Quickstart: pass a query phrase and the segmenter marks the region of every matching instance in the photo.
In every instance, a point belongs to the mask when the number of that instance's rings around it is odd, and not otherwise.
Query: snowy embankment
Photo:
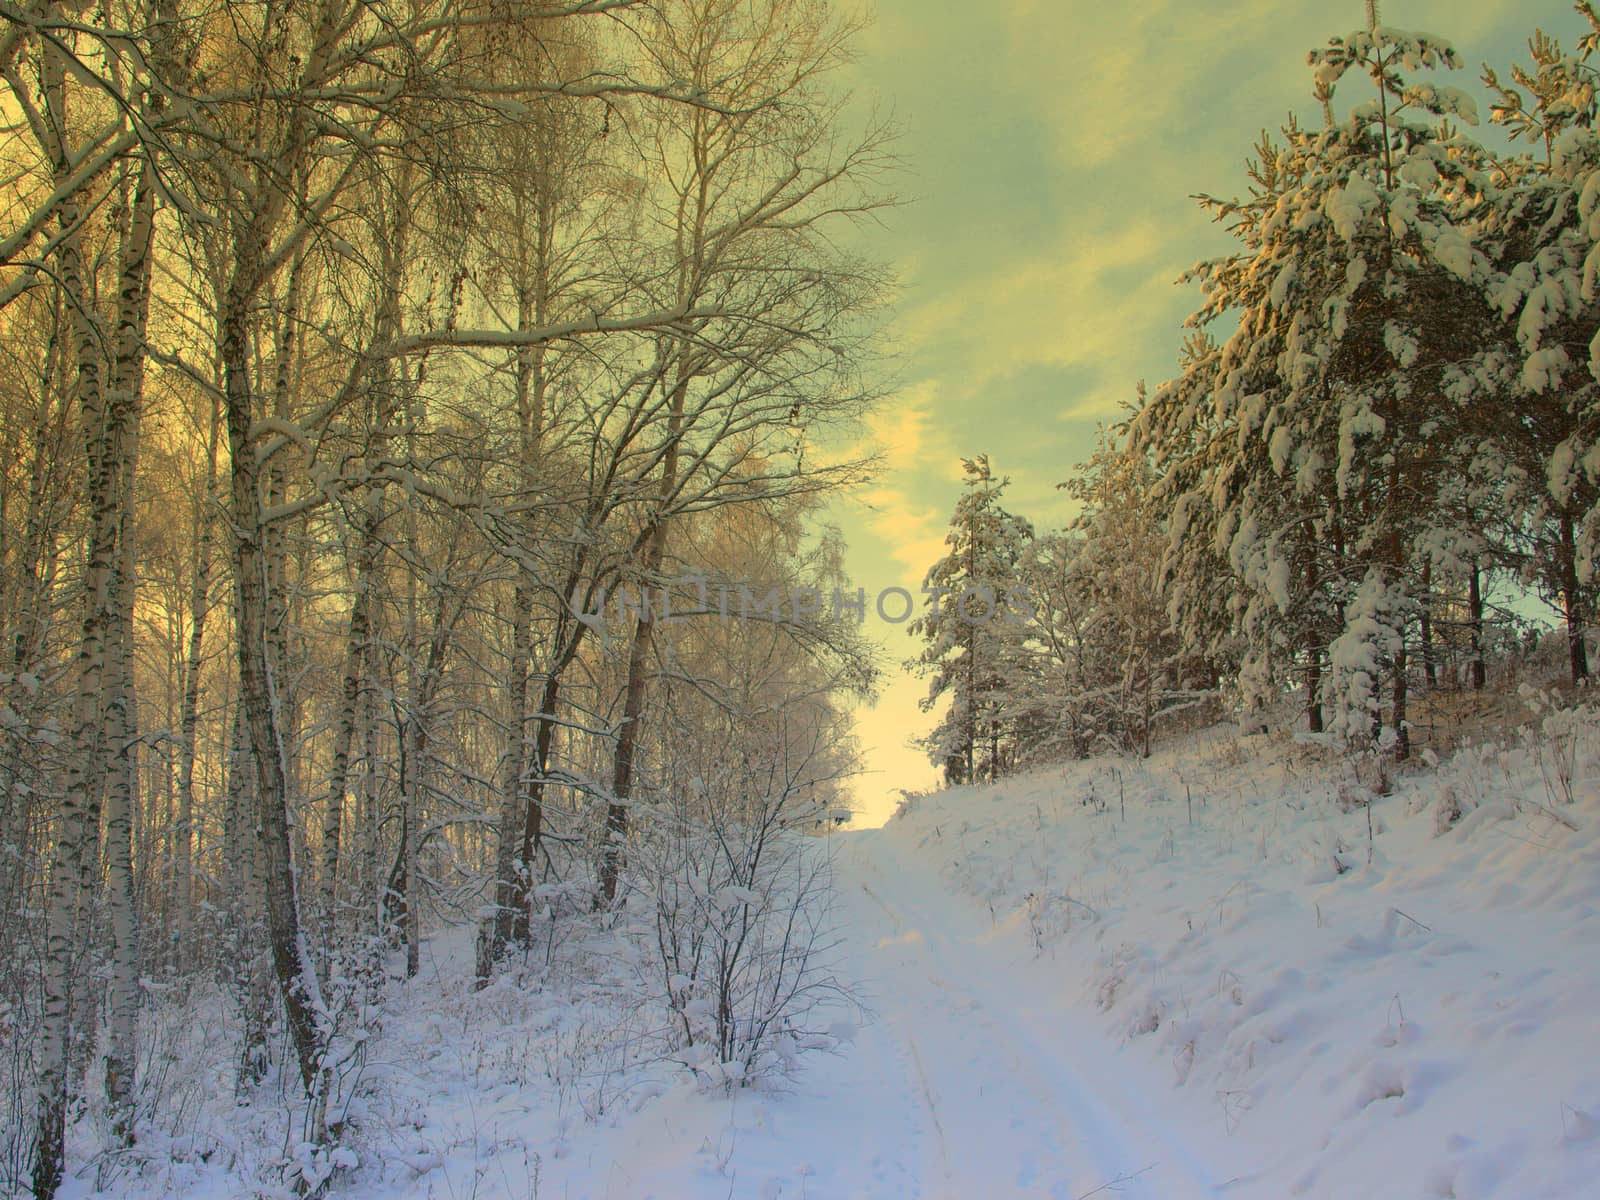
[[[151,1055],[165,1096],[132,1152],[96,1153],[94,1119],[77,1125],[68,1197],[294,1196],[297,1176],[327,1180],[329,1197],[507,1200],[977,1200],[1157,1200],[1322,1198],[1568,1200],[1600,1194],[1600,721],[1555,713],[1531,731],[1400,775],[1369,807],[1356,764],[1319,747],[1213,731],[1142,761],[1100,759],[913,800],[888,826],[806,844],[833,861],[832,933],[820,939],[828,967],[856,988],[864,1010],[835,1005],[811,1037],[782,1036],[777,1068],[736,1087],[673,1037],[674,1015],[650,1001],[650,926],[573,917],[479,992],[470,989],[471,930],[446,931],[425,944],[420,976],[378,983],[351,1023],[368,1031],[330,1114],[342,1141],[333,1155],[309,1151],[280,1070],[250,1095],[234,1096],[229,1007],[202,994],[152,1007]]]
[[[1600,1195],[1600,735],[1594,718],[1556,714],[1503,746],[1462,750],[1436,769],[1401,774],[1368,808],[1351,763],[1317,747],[1215,733],[1141,761],[1093,760],[983,788],[964,788],[914,800],[888,829],[909,852],[931,861],[949,886],[967,893],[996,927],[1032,944],[1040,979],[1065,1017],[1088,1010],[1124,1065],[1159,1071],[1165,1096],[1152,1098],[1217,1165],[1216,1192],[1232,1196],[1573,1198]]]

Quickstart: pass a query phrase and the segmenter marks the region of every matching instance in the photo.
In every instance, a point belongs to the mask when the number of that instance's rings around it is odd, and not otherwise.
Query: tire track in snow
[[[916,1069],[920,1086],[936,1136],[943,1173],[948,1180],[950,1173],[950,1166],[947,1139],[939,1116],[938,1107],[929,1084],[926,1068],[924,1064],[914,1036],[909,1031],[905,1031],[906,1042]]]
[[[929,869],[903,854],[886,831],[851,836],[850,851],[840,857],[841,875],[851,875],[894,931],[872,948],[865,967],[887,1002],[879,1017],[907,1049],[925,1099],[948,1196],[1047,1196],[1070,1200],[1096,1192],[1141,1200],[1200,1200],[1220,1194],[1209,1172],[1176,1131],[1164,1125],[1117,1085],[1114,1064],[1099,1028],[1082,1027],[1075,1043],[1062,1035],[1073,1024],[1069,1011],[1053,1015],[1048,1027],[1025,1011],[1030,982],[983,944],[991,932],[960,899],[947,894]],[[868,911],[857,927],[866,936],[877,922]]]
[[[939,1114],[939,1107],[928,1080],[928,1074],[914,1035],[908,1027],[898,1031],[903,1038],[916,1070],[920,1087],[936,1135],[942,1174],[947,1182],[951,1179],[951,1168],[948,1143]],[[896,914],[863,880],[860,885],[862,890],[890,920],[897,934],[904,934],[905,924]],[[939,980],[930,980],[939,985]]]

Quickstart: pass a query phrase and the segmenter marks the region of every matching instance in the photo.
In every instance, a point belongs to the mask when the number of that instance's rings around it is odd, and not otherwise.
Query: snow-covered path
[[[1118,1046],[1076,987],[1075,1002],[1062,995],[1060,963],[1040,957],[1025,925],[996,920],[975,900],[941,878],[938,855],[916,846],[917,832],[898,822],[884,829],[833,834],[827,848],[834,864],[833,971],[855,989],[865,1016],[834,1028],[849,1041],[833,1054],[806,1054],[793,1084],[770,1089],[702,1090],[686,1079],[637,1094],[617,1093],[598,1120],[553,1120],[540,1082],[463,1096],[458,1085],[442,1077],[420,1108],[413,1151],[379,1189],[355,1189],[361,1200],[441,1200],[448,1196],[546,1200],[1185,1200],[1225,1196],[1240,1170],[1208,1160],[1208,1153],[1243,1154],[1237,1144],[1206,1145],[1219,1131],[1143,1057]]]
[[[1215,1165],[1203,1159],[1166,1107],[1173,1094],[1170,1085],[1147,1079],[1093,1028],[1065,1008],[1052,1005],[1047,983],[1030,969],[1031,948],[1017,929],[997,928],[964,897],[948,894],[925,859],[905,853],[894,830],[873,830],[837,838],[836,872],[849,972],[863,984],[874,1018],[860,1033],[851,1070],[872,1083],[848,1102],[852,1126],[879,1144],[864,1148],[857,1194],[888,1197],[967,1198],[1113,1196],[1173,1200],[1219,1195]]]
[[[904,830],[894,827],[833,835],[839,974],[856,984],[868,1012],[852,1043],[834,1056],[809,1056],[791,1092],[736,1092],[730,1097],[676,1092],[617,1122],[590,1129],[575,1153],[546,1163],[544,1195],[612,1200],[933,1200],[1184,1200],[1225,1196],[1240,1172],[1211,1161],[1197,1143],[1218,1131],[1174,1108],[1184,1100],[1139,1057],[1119,1050],[1088,1010],[1065,1003],[1024,929],[997,924],[967,896],[949,891],[931,858],[908,847]]]

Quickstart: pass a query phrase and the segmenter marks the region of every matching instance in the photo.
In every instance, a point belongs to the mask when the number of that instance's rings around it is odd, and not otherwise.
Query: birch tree
[[[668,109],[639,134],[642,156],[663,180],[659,220],[669,249],[657,284],[673,306],[689,309],[711,302],[730,316],[701,320],[656,347],[662,410],[655,440],[655,493],[642,507],[635,580],[655,583],[666,558],[675,513],[730,502],[729,487],[808,491],[844,481],[850,471],[822,471],[796,457],[787,478],[738,479],[733,466],[796,426],[820,428],[858,413],[866,395],[850,383],[852,324],[875,298],[878,280],[862,265],[839,257],[826,240],[828,225],[843,216],[868,214],[885,201],[870,190],[886,163],[883,132],[871,129],[859,142],[839,142],[837,104],[819,92],[825,76],[838,62],[848,30],[809,5],[773,0],[754,6],[723,0],[694,0],[663,9],[643,44],[661,73],[684,79],[695,92],[718,96],[719,105]],[[656,628],[655,615],[643,610],[634,622],[610,776],[605,839],[597,869],[599,903],[616,899]],[[843,367],[845,390],[829,389]]]

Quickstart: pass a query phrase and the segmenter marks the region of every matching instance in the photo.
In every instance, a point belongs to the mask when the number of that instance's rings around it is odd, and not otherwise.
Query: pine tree
[[[931,676],[929,692],[921,707],[928,712],[948,693],[951,705],[925,743],[934,762],[943,767],[948,782],[957,783],[997,778],[1011,767],[1015,747],[1005,703],[1007,679],[1016,662],[1024,615],[1016,606],[1022,600],[1020,566],[1033,532],[1029,522],[1004,510],[998,502],[1010,480],[993,478],[987,455],[963,460],[966,491],[956,506],[946,542],[951,551],[928,571],[924,586],[927,608],[910,624],[910,632],[928,643],[911,665]]]
[[[1453,120],[1476,120],[1469,98],[1453,88],[1405,82],[1398,69],[1456,65],[1454,50],[1434,37],[1381,28],[1374,23],[1309,56],[1329,124],[1315,133],[1289,121],[1279,142],[1262,137],[1244,200],[1201,200],[1240,242],[1239,252],[1194,268],[1205,302],[1189,323],[1201,330],[1228,316],[1238,328],[1221,344],[1193,343],[1181,379],[1156,391],[1135,424],[1136,444],[1147,447],[1187,459],[1177,470],[1168,581],[1192,604],[1215,554],[1243,584],[1229,617],[1241,643],[1240,681],[1248,698],[1271,699],[1290,664],[1303,672],[1314,729],[1328,706],[1334,730],[1353,737],[1379,732],[1379,686],[1387,678],[1390,697],[1386,737],[1405,755],[1409,649],[1425,607],[1429,555],[1447,515],[1438,490],[1457,458],[1468,409],[1490,395],[1480,375],[1458,370],[1471,347],[1488,340],[1494,320],[1482,297],[1490,265],[1469,237],[1465,216],[1480,184],[1481,151],[1457,134]],[[1351,68],[1371,77],[1376,95],[1336,122],[1332,96]],[[1198,537],[1210,547],[1183,546]]]
[[[1600,16],[1590,3],[1576,5],[1589,27],[1574,56],[1564,53],[1556,40],[1537,30],[1528,42],[1532,65],[1514,67],[1509,85],[1487,68],[1483,80],[1495,96],[1490,119],[1543,152],[1502,161],[1484,206],[1483,226],[1498,270],[1488,296],[1515,335],[1507,361],[1505,389],[1510,399],[1491,426],[1491,445],[1506,488],[1506,513],[1512,527],[1509,539],[1521,555],[1524,579],[1555,607],[1566,628],[1572,682],[1586,681],[1591,670],[1584,638],[1595,622],[1597,595],[1593,567],[1600,532],[1600,432],[1600,303],[1594,292],[1597,240],[1591,232],[1600,175],[1600,139],[1595,136],[1597,70],[1587,62],[1600,44]]]
[[[1060,486],[1083,507],[1071,530],[1078,540],[1069,567],[1069,579],[1075,582],[1088,629],[1077,692],[1061,697],[1064,708],[1079,710],[1079,722],[1094,725],[1120,750],[1149,756],[1154,723],[1163,714],[1207,692],[1202,655],[1188,655],[1173,629],[1160,588],[1160,569],[1168,538],[1160,510],[1151,503],[1156,478],[1147,454],[1123,444],[1103,429],[1095,452]]]

